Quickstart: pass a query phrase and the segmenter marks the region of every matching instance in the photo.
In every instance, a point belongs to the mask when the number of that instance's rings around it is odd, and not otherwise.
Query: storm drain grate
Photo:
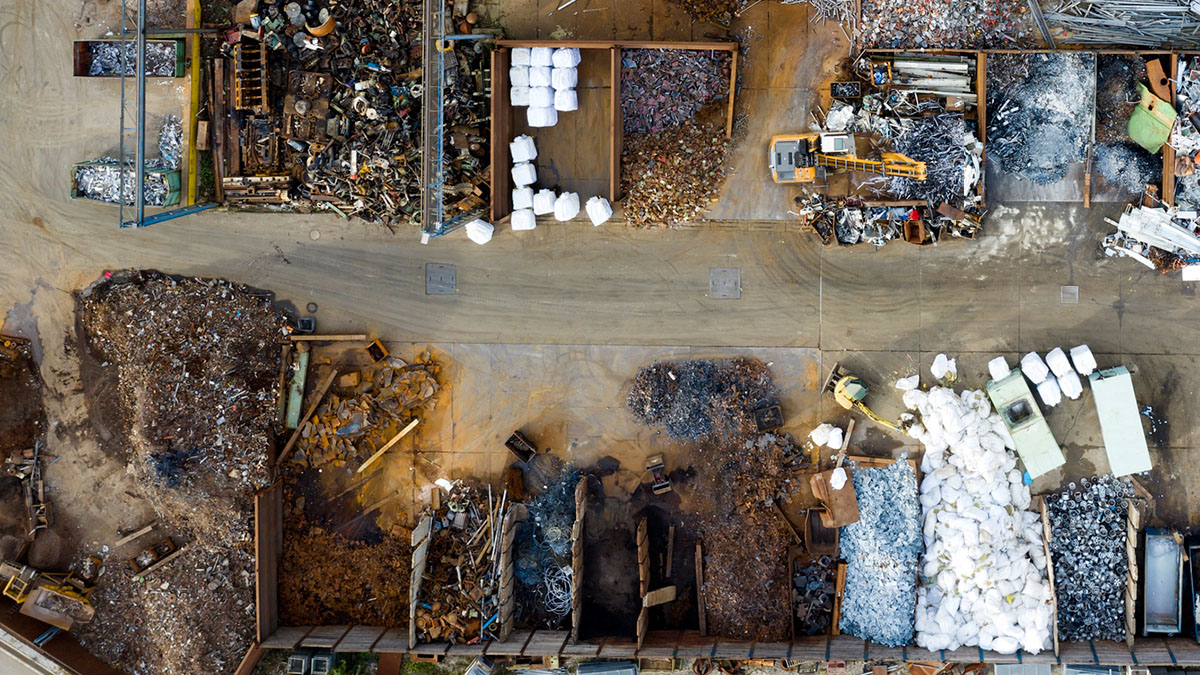
[[[720,299],[739,299],[741,295],[741,289],[740,268],[710,268],[710,284],[709,297]]]
[[[456,294],[456,267],[451,264],[443,264],[427,263],[426,268],[426,295]]]
[[[1060,286],[1060,304],[1077,304],[1079,299],[1079,287],[1073,285],[1069,286]]]

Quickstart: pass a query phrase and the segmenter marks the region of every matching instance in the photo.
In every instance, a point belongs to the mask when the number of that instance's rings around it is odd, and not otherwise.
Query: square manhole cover
[[[1077,304],[1079,299],[1079,290],[1078,286],[1070,285],[1072,286],[1060,286],[1060,304]]]
[[[451,264],[441,264],[427,263],[426,268],[426,295],[451,294],[456,294],[456,267]]]
[[[741,295],[741,289],[740,268],[710,268],[710,284],[709,297],[721,299],[739,299]]]

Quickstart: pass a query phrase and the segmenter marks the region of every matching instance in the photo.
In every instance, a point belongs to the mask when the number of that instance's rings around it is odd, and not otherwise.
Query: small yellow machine
[[[0,563],[0,582],[4,583],[3,594],[21,606],[19,613],[29,616],[64,630],[70,630],[74,625],[86,623],[94,617],[94,609],[90,603],[90,597],[93,587],[75,575],[43,572],[34,568],[9,561]]]
[[[818,167],[856,171],[892,176],[906,177],[921,181],[926,180],[926,164],[897,153],[883,153],[880,160],[861,159],[853,155],[854,147],[852,136],[844,133],[822,133],[818,134],[788,134],[774,136],[771,140],[769,155],[769,164],[773,180],[777,183],[811,183],[816,180]]]
[[[839,363],[835,363],[831,373],[824,384],[824,390],[833,394],[836,402],[846,410],[856,409],[870,419],[893,430],[902,431],[901,427],[897,424],[883,418],[872,410],[865,404],[864,400],[868,392],[868,388],[864,380],[846,370]]]

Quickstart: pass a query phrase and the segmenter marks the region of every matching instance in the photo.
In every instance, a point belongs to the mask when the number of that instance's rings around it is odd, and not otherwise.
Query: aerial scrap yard
[[[1200,505],[1194,493],[1197,393],[1195,283],[1200,277],[1200,20],[1181,1],[955,2],[948,0],[673,0],[669,3],[259,0],[72,6],[18,0],[2,39],[13,95],[0,102],[10,163],[0,167],[4,274],[0,281],[0,671],[99,674],[279,674],[656,670],[944,674],[1023,667],[1200,667]]]

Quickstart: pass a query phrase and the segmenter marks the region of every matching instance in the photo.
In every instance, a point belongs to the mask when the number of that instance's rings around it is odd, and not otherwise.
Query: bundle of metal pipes
[[[1060,26],[1070,34],[1063,41],[1070,44],[1115,44],[1150,47],[1200,45],[1200,16],[1190,13],[1188,0],[1062,0],[1055,8],[1043,15],[1048,23]]]

